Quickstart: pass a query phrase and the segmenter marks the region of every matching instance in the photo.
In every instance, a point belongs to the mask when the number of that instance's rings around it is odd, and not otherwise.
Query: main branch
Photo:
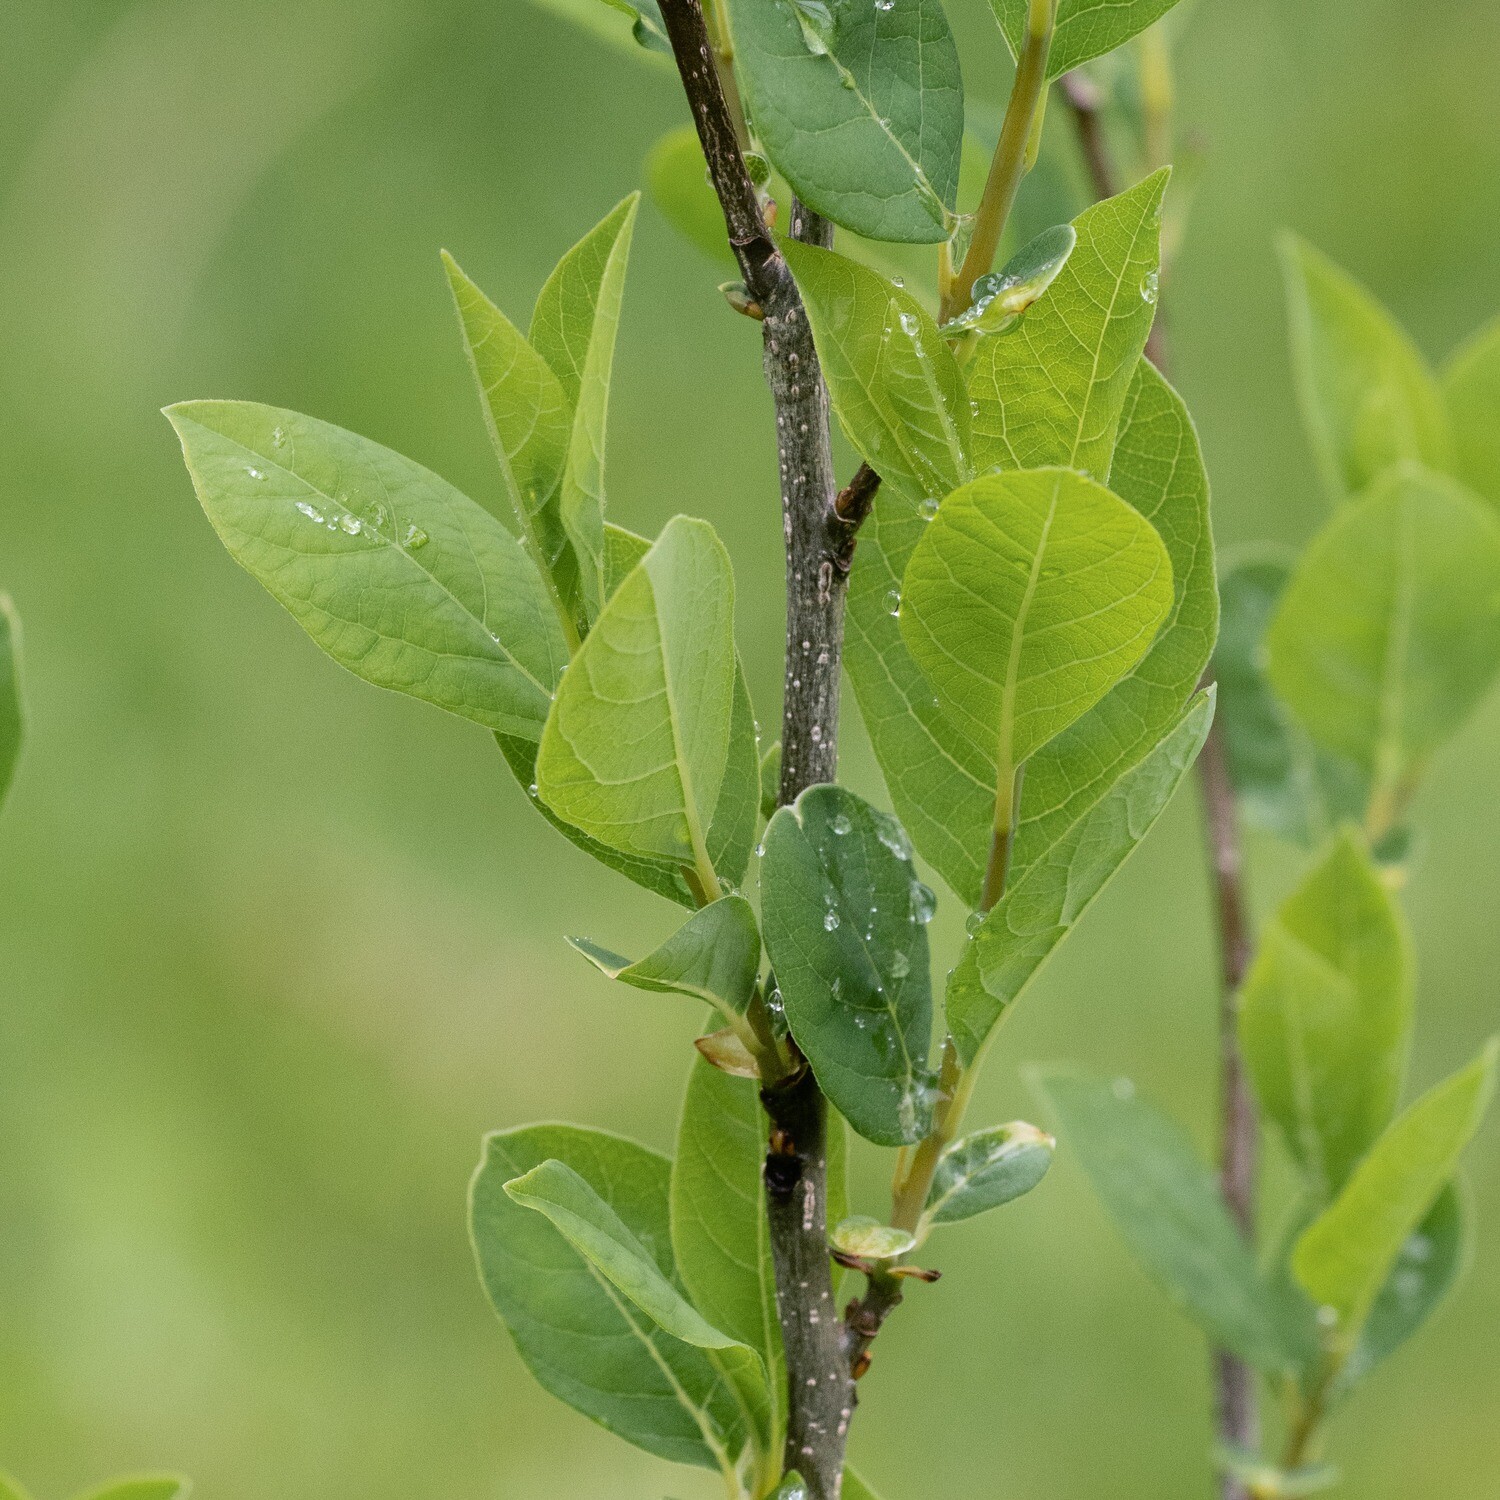
[[[787,804],[809,785],[835,780],[844,606],[858,510],[846,520],[836,503],[827,394],[804,307],[789,269],[767,230],[719,75],[699,0],[661,0],[661,11],[746,292],[744,306],[763,319],[763,356],[775,408],[787,573],[786,650],[780,801]],[[836,1314],[827,1237],[827,1104],[809,1069],[804,1068],[789,1081],[763,1089],[762,1099],[772,1124],[765,1174],[770,1239],[788,1376],[787,1468],[801,1472],[812,1500],[838,1500],[853,1392],[840,1320]],[[826,245],[832,236],[826,223],[793,201],[789,229],[797,239]]]

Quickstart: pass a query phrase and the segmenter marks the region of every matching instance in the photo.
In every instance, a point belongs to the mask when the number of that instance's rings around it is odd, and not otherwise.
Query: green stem
[[[944,323],[970,305],[974,283],[992,267],[1009,213],[1032,156],[1033,137],[1045,98],[1047,61],[1055,26],[1057,0],[1030,0],[1026,35],[1018,61],[1017,70],[1000,135],[975,220],[967,252],[943,298],[940,319]]]

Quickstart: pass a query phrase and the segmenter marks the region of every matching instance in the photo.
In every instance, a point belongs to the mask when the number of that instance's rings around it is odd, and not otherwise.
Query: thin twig
[[[1223,1200],[1248,1242],[1254,1243],[1256,1183],[1259,1130],[1257,1113],[1238,1039],[1237,997],[1251,958],[1251,931],[1239,824],[1222,728],[1214,722],[1196,763],[1204,806],[1203,829],[1212,872],[1221,973],[1219,1015],[1220,1128],[1219,1133],[1220,1189]],[[1223,1443],[1252,1451],[1259,1447],[1258,1393],[1254,1371],[1234,1354],[1220,1348],[1214,1351],[1217,1431]],[[1077,72],[1064,75],[1059,85],[1072,113],[1081,152],[1099,198],[1115,196],[1118,188],[1102,126],[1102,97],[1089,79]],[[1159,370],[1165,367],[1166,356],[1159,305],[1146,353]],[[1250,1493],[1242,1481],[1226,1473],[1221,1478],[1221,1500],[1249,1500]],[[1203,685],[1213,681],[1211,668]]]
[[[749,297],[763,316],[764,366],[776,413],[787,574],[787,637],[780,800],[789,803],[807,786],[835,779],[844,606],[855,531],[869,500],[842,517],[836,505],[827,395],[805,309],[788,266],[771,240],[747,169],[698,0],[662,0],[661,11],[728,233]],[[812,1500],[838,1500],[853,1391],[840,1321],[834,1304],[827,1236],[827,1104],[810,1070],[804,1068],[790,1080],[761,1090],[771,1129],[765,1172],[769,1234],[788,1375],[786,1466],[801,1472]],[[827,246],[831,228],[794,199],[789,226],[794,238]],[[864,480],[860,489],[873,499],[874,484]]]

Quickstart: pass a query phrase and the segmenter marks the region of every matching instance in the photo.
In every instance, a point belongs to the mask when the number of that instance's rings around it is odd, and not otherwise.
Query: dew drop
[[[885,596],[885,604],[887,612],[892,616],[899,616],[901,601],[901,594],[899,590],[893,588]]]
[[[924,497],[919,504],[919,512],[924,521],[931,521],[937,516],[939,508],[939,501],[932,497]]]
[[[905,953],[898,950],[891,956],[889,967],[891,977],[898,980],[906,978],[910,973],[911,967],[909,958]]]
[[[902,311],[897,317],[902,330],[908,337],[916,338],[920,332],[920,322],[914,314]]]
[[[338,526],[342,531],[351,536],[356,536],[360,534],[363,528],[363,524],[359,518],[349,513],[344,513],[338,517]]]
[[[286,440],[286,434],[282,427],[278,426],[273,430],[272,439],[273,446],[278,449],[282,448],[285,444]]]
[[[825,914],[823,921],[824,930],[831,932],[837,929],[840,924],[840,917],[838,912],[833,909],[829,909]]]
[[[263,471],[253,467],[247,466],[245,470],[246,474],[251,478],[258,481],[264,480],[266,476]]]
[[[966,933],[971,937],[975,936],[983,925],[985,918],[985,913],[974,911],[966,918],[965,927]]]
[[[1153,270],[1148,272],[1143,278],[1140,287],[1140,293],[1143,300],[1147,303],[1153,305],[1157,302],[1159,290],[1159,276],[1157,271]]]
[[[296,506],[297,511],[316,523],[320,524],[324,523],[324,517],[313,505],[304,501],[297,501]]]
[[[410,550],[417,550],[426,545],[429,539],[427,533],[415,525],[409,525],[403,535],[403,546]]]
[[[910,901],[913,918],[922,925],[930,923],[936,911],[936,897],[933,891],[920,881],[913,881],[910,890]]]
[[[830,822],[831,831],[838,836],[848,835],[852,828],[852,823],[846,814],[839,813]]]

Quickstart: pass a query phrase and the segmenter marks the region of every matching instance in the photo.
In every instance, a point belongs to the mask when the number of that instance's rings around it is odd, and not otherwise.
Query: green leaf
[[[710,1325],[672,1284],[610,1206],[578,1174],[561,1161],[550,1158],[503,1186],[511,1200],[543,1215],[587,1262],[663,1330],[694,1347],[713,1350],[743,1347],[738,1341]]]
[[[1464,482],[1491,503],[1500,506],[1500,319],[1496,319],[1454,354],[1443,373],[1442,384],[1452,424],[1455,453],[1455,471]]]
[[[970,306],[943,326],[943,333],[990,336],[1012,330],[1024,312],[1039,300],[1059,274],[1076,246],[1077,234],[1071,223],[1046,228],[1010,257],[1000,270],[983,275],[975,282]]]
[[[582,938],[569,938],[569,943],[607,977],[647,991],[687,994],[708,1002],[733,1022],[746,1011],[757,983],[761,944],[753,909],[742,896],[728,895],[694,913],[682,927],[646,958],[633,962]]]
[[[704,889],[713,890],[706,836],[724,779],[730,744],[735,662],[732,628],[733,579],[727,554],[708,523],[676,516],[612,596],[562,680],[537,758],[538,793],[556,815],[603,843],[633,856],[697,867]]]
[[[1333,1310],[1344,1349],[1353,1347],[1374,1302],[1413,1231],[1423,1222],[1455,1171],[1460,1153],[1478,1128],[1493,1091],[1498,1044],[1492,1039],[1473,1062],[1428,1092],[1396,1120],[1361,1161],[1333,1203],[1302,1234],[1293,1251],[1292,1264],[1297,1281],[1317,1306]]]
[[[656,0],[640,0],[636,5],[623,0],[531,0],[532,4],[578,27],[599,39],[637,58],[661,65],[669,65],[670,45]]]
[[[768,821],[779,805],[781,768],[781,742],[777,739],[765,752],[760,761],[760,812],[763,820]]]
[[[530,329],[531,344],[553,370],[571,407],[571,426],[568,450],[557,503],[558,517],[577,561],[577,600],[589,623],[597,618],[605,596],[604,455],[608,398],[626,267],[639,200],[638,191],[622,201],[559,262],[539,294]]]
[[[471,1231],[482,1282],[493,1306],[509,1329],[521,1357],[542,1387],[625,1440],[669,1461],[725,1470],[751,1439],[754,1421],[734,1389],[727,1384],[719,1355],[683,1343],[662,1330],[586,1260],[546,1218],[512,1201],[504,1186],[550,1159],[570,1166],[610,1208],[669,1283],[675,1276],[668,1221],[669,1161],[640,1145],[602,1132],[564,1125],[537,1125],[490,1135],[471,1190]]]
[[[706,840],[708,853],[722,886],[740,887],[746,877],[760,824],[761,770],[757,725],[742,664],[736,656],[729,740],[725,771]]]
[[[853,445],[883,479],[913,499],[942,496],[973,476],[968,454],[971,415],[960,369],[943,335],[915,297],[868,268],[831,251],[788,241],[782,247],[801,290],[832,402]]]
[[[1328,1203],[1393,1116],[1404,1080],[1412,1017],[1409,945],[1397,906],[1357,836],[1345,830],[1305,876],[1268,925],[1240,996],[1239,1035],[1262,1108],[1276,1123],[1318,1206]]]
[[[995,765],[1002,806],[997,826],[1009,827],[1011,784],[1018,766],[1096,703],[1145,654],[1173,603],[1171,561],[1158,534],[1139,512],[1101,486],[1067,469],[984,476],[948,496],[912,553],[901,591],[901,630],[908,649],[939,699],[939,706],[964,739],[986,748]]]
[[[1456,1182],[1448,1183],[1419,1227],[1404,1241],[1391,1270],[1373,1304],[1354,1351],[1340,1373],[1340,1383],[1345,1389],[1360,1381],[1427,1322],[1444,1300],[1463,1268],[1470,1234],[1463,1199]]]
[[[806,1483],[798,1472],[792,1471],[785,1476],[773,1494],[772,1500],[808,1500],[809,1494]]]
[[[31,1500],[30,1495],[20,1486],[19,1482],[0,1472],[0,1500]]]
[[[677,1137],[677,1155],[672,1168],[670,1199],[671,1235],[678,1271],[697,1308],[715,1325],[758,1352],[764,1364],[774,1409],[773,1424],[766,1446],[769,1453],[779,1453],[784,1423],[785,1371],[762,1177],[768,1128],[755,1083],[729,1076],[698,1058],[691,1071]]]
[[[8,596],[0,594],[0,805],[4,800],[14,774],[24,736],[24,720],[20,686],[21,630],[19,618]]]
[[[1018,1121],[974,1132],[950,1144],[941,1155],[924,1209],[924,1221],[932,1226],[955,1223],[1003,1205],[1027,1193],[1039,1183],[1052,1162],[1055,1139],[1026,1122]]]
[[[737,64],[753,125],[766,154],[805,203],[839,225],[874,240],[930,243],[946,239],[951,229],[964,127],[963,93],[956,47],[939,0],[893,0],[887,9],[838,0],[830,7],[787,0],[728,0]]]
[[[1221,625],[1213,659],[1219,694],[1218,720],[1223,732],[1232,783],[1240,811],[1248,823],[1308,848],[1322,843],[1342,819],[1362,819],[1369,789],[1357,767],[1319,750],[1274,693],[1266,675],[1266,631],[1292,572],[1292,562],[1275,555],[1255,554],[1228,566],[1220,580]]]
[[[871,1216],[857,1215],[843,1218],[830,1231],[830,1242],[835,1250],[848,1257],[872,1261],[893,1260],[911,1250],[917,1241],[910,1231],[883,1224]]]
[[[186,1500],[192,1489],[190,1481],[179,1476],[153,1475],[111,1481],[99,1489],[88,1492],[81,1500]]]
[[[690,124],[671,129],[656,141],[646,159],[645,168],[648,188],[653,202],[675,230],[707,256],[732,266],[736,263],[728,241],[722,209],[708,176],[707,167],[695,127]]]
[[[1058,0],[1054,36],[1048,57],[1047,76],[1049,80],[1119,47],[1170,11],[1177,0]],[[990,0],[991,7],[1013,55],[1018,57],[1026,36],[1029,0]]]
[[[1388,474],[1368,496],[1342,508],[1309,546],[1276,611],[1267,636],[1269,678],[1319,747],[1352,761],[1375,780],[1375,797],[1400,801],[1433,752],[1459,727],[1488,689],[1500,664],[1500,521],[1452,481],[1414,468]]]
[[[1013,871],[1032,864],[1171,730],[1201,674],[1213,642],[1217,611],[1207,486],[1195,432],[1179,397],[1150,366],[1141,361],[1124,407],[1111,480],[1120,496],[1155,526],[1167,546],[1172,566],[1173,606],[1154,644],[1130,676],[1029,762],[1012,862]],[[921,852],[970,906],[978,906],[993,822],[996,772],[989,748],[969,742],[933,703],[930,686],[908,652],[889,601],[898,593],[905,564],[926,528],[919,509],[883,491],[861,534],[850,591],[848,665],[867,727],[895,804]]]
[[[872,1489],[867,1485],[851,1470],[846,1468],[843,1475],[842,1500],[879,1500]]]
[[[178,434],[202,506],[232,556],[265,586],[332,658],[367,681],[417,697],[497,731],[532,741],[538,740],[568,651],[544,584],[518,543],[491,515],[427,469],[375,443],[308,416],[253,403],[206,401],[177,404],[166,412]]]
[[[856,1131],[880,1145],[901,1145],[917,1140],[925,1131],[931,1100],[927,1060],[932,1014],[926,920],[931,916],[930,895],[917,879],[908,842],[898,822],[841,787],[825,785],[807,789],[792,807],[779,810],[766,829],[761,877],[764,938],[784,1003],[787,1023],[825,1093]]]
[[[973,1064],[995,1026],[1157,820],[1197,757],[1212,721],[1214,702],[1211,688],[1192,701],[1164,741],[1128,771],[1031,865],[1014,871],[1001,900],[985,918],[972,939],[973,965],[960,964],[958,985],[950,988],[947,1004],[948,1025],[963,1061]]]
[[[972,456],[976,471],[1065,465],[1101,479],[1109,474],[1118,425],[1154,315],[1160,259],[1159,239],[1160,213],[1169,175],[1165,168],[1124,193],[1090,207],[1073,221],[1078,243],[1046,295],[1009,336],[981,341],[967,368],[970,395],[974,402]]]
[[[1294,379],[1307,433],[1328,493],[1336,502],[1359,492],[1393,466],[1411,460],[1440,470],[1450,467],[1452,444],[1442,397],[1430,367],[1402,329],[1368,291],[1307,243],[1288,233],[1279,245],[1286,280]]]
[[[1214,1340],[1269,1375],[1292,1372],[1298,1362],[1281,1335],[1277,1302],[1261,1277],[1251,1251],[1222,1204],[1215,1175],[1202,1163],[1191,1141],[1174,1122],[1138,1096],[1127,1080],[1107,1081],[1051,1069],[1034,1074],[1034,1084],[1056,1111],[1063,1151],[1076,1153],[1084,1172],[1132,1253],[1168,1296]]]

